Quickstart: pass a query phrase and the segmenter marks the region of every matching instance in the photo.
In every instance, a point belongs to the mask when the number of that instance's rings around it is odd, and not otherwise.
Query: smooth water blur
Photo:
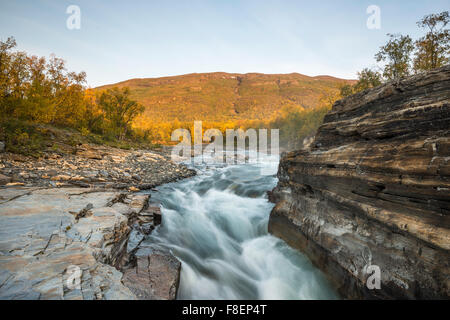
[[[196,177],[176,183],[168,184],[159,188],[158,192],[152,192],[152,200],[162,203],[163,222],[143,244],[168,248],[182,263],[182,267],[178,299],[333,299],[337,297],[322,275],[305,256],[287,246],[283,241],[268,234],[268,218],[273,205],[268,202],[266,192],[274,188],[277,182],[276,173],[278,162],[266,156],[266,161],[256,164],[247,164],[217,167],[197,167],[199,172]],[[271,171],[271,175],[261,175],[261,168],[264,172]]]

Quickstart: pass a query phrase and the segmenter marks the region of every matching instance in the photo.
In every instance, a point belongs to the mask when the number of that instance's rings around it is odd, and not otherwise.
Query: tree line
[[[132,123],[136,116],[144,111],[144,107],[130,98],[130,91],[126,88],[122,89],[114,88],[103,91],[94,91],[86,87],[86,72],[75,73],[67,70],[64,60],[52,55],[47,59],[43,57],[31,56],[25,52],[12,50],[16,47],[16,41],[12,36],[5,41],[0,41],[0,121],[3,127],[15,121],[44,124],[56,126],[73,128],[85,133],[91,132],[112,139],[123,140],[141,134],[132,128]]]
[[[29,138],[34,131],[33,125],[46,124],[50,126],[75,129],[85,136],[96,135],[92,142],[103,143],[109,141],[143,141],[153,144],[167,144],[174,143],[171,139],[171,135],[174,130],[181,128],[192,130],[193,123],[177,121],[150,123],[140,116],[146,108],[130,98],[130,90],[126,88],[113,88],[101,91],[86,88],[86,72],[79,73],[68,71],[64,60],[52,55],[48,58],[33,56],[21,51],[14,51],[16,40],[11,37],[4,41],[0,41],[0,140],[8,140],[10,144],[23,145],[24,149],[34,142]],[[205,121],[203,125],[204,130],[215,128],[220,130],[225,135],[227,129],[271,128],[280,129],[280,143],[286,148],[292,149],[300,147],[304,138],[313,134],[334,101],[339,98],[336,89],[325,92],[318,106],[301,108],[290,105],[280,106],[280,111],[273,118],[261,120],[234,120],[210,122]],[[35,136],[43,135],[37,131]],[[36,146],[36,150],[42,147]],[[21,149],[11,149],[16,151]]]
[[[358,82],[354,85],[345,85],[341,87],[341,95],[344,97],[362,91],[366,89],[375,87],[387,81],[394,80],[438,68],[450,63],[450,30],[446,28],[450,21],[449,11],[445,11],[440,13],[427,15],[417,22],[417,26],[426,31],[425,35],[414,41],[409,35],[393,34],[387,34],[389,40],[379,51],[375,56],[375,60],[384,64],[384,67],[380,70],[374,70],[367,67],[358,73]]]

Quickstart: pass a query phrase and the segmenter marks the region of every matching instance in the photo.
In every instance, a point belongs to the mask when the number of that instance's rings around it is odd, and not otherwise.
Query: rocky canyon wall
[[[313,142],[308,148],[286,154],[281,160],[278,174],[279,184],[269,196],[276,204],[270,216],[269,231],[308,255],[315,265],[324,271],[343,297],[353,299],[365,298],[448,299],[450,295],[450,130],[450,65],[430,72],[386,84],[338,101],[326,117]],[[381,272],[381,288],[370,290],[367,286],[368,266],[378,266]]]

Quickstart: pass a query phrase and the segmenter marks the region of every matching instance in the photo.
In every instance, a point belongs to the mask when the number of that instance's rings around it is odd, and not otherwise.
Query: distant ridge
[[[320,98],[325,94],[336,93],[341,85],[354,82],[354,80],[341,79],[325,75],[321,75],[312,77],[297,73],[285,74],[273,74],[251,73],[244,74],[219,72],[212,73],[195,73],[177,76],[172,76],[156,78],[136,78],[109,85],[100,86],[95,90],[101,90],[113,87],[129,87],[131,91],[131,96],[146,107],[145,111],[139,120],[140,123],[152,122],[189,121],[199,120],[217,122],[241,120],[266,120],[275,116],[284,105],[308,109],[318,106]]]

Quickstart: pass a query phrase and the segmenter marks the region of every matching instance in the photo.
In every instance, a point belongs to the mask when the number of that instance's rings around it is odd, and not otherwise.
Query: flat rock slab
[[[170,252],[156,249],[147,248],[138,250],[136,256],[136,267],[125,271],[124,275],[123,282],[136,296],[140,300],[172,300],[176,299],[180,276],[181,264]]]
[[[79,188],[47,189],[8,188],[0,190],[0,299],[136,299],[135,295],[121,282],[122,273],[111,266],[126,246],[130,229],[127,224],[127,217],[111,207],[121,194],[115,191],[99,191]],[[76,214],[89,207],[85,216],[76,221]]]

